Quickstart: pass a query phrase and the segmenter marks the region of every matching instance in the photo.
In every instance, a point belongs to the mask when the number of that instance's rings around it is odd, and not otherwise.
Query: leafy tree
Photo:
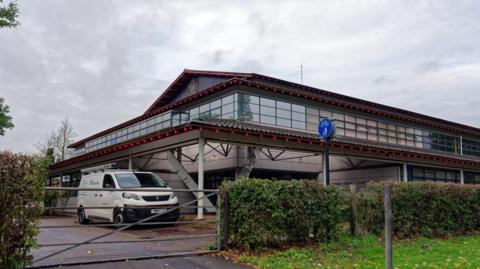
[[[4,103],[4,99],[0,97],[0,136],[3,136],[5,133],[5,129],[11,129],[14,127],[11,116],[9,116],[9,107],[5,104]],[[1,19],[0,22],[1,24]]]
[[[18,5],[14,2],[10,2],[9,4],[3,7],[0,7],[0,28],[13,27],[15,27],[19,25],[19,23],[17,19],[19,14]],[[3,0],[0,0],[0,3],[3,3]]]

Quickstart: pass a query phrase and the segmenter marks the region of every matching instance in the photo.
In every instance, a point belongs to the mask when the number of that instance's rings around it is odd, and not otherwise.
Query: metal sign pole
[[[329,150],[328,141],[325,141],[324,149],[323,154],[323,173],[324,185],[326,186],[330,184],[330,180],[329,165]]]
[[[329,142],[334,133],[334,126],[333,122],[329,119],[327,118],[323,118],[320,122],[318,128],[318,132],[324,143],[323,154],[323,165],[322,170],[324,185],[326,186],[330,184],[329,163]]]

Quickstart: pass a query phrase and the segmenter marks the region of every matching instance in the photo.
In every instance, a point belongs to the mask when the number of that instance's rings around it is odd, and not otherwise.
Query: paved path
[[[77,262],[104,259],[169,254],[181,252],[193,252],[212,244],[216,237],[201,238],[154,242],[99,244],[84,245],[34,264],[36,266],[66,262]],[[232,263],[223,259],[209,256],[194,256],[192,257],[120,262],[97,265],[90,265],[72,266],[68,268],[113,268],[117,269],[130,268],[197,268],[201,269],[212,268],[249,268],[244,266]],[[74,225],[80,228],[67,228],[41,229],[38,238],[38,244],[81,242],[105,233],[110,232],[115,228],[107,227],[90,227],[77,224],[75,218],[71,217],[56,217],[41,219],[41,226],[66,225]],[[146,226],[120,232],[98,240],[105,241],[146,240],[185,235],[215,234],[216,230],[215,225],[192,224],[190,225],[177,225],[166,227],[150,227]],[[62,249],[67,246],[58,246],[56,247],[44,247],[32,251],[35,260]]]

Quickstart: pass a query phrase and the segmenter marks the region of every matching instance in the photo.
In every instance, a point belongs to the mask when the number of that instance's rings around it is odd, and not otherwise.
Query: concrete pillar
[[[204,138],[202,138],[202,137],[198,139],[198,155],[199,153],[198,162],[198,188],[199,190],[204,189],[204,141],[205,143]],[[197,219],[203,219],[203,212],[204,208],[203,207],[205,203],[203,198],[205,193],[201,192],[200,192],[198,197],[199,199],[198,204]]]
[[[128,161],[128,168],[129,170],[133,170],[133,161],[132,157],[129,156]]]
[[[398,168],[397,166],[398,181],[398,182],[402,182],[402,172],[403,166],[399,166]]]
[[[463,138],[464,137],[460,136],[460,154],[463,155]]]
[[[462,169],[460,169],[460,184],[464,184],[464,170]]]
[[[402,166],[403,166],[403,182],[407,182],[408,180],[408,175],[407,162],[404,162]]]

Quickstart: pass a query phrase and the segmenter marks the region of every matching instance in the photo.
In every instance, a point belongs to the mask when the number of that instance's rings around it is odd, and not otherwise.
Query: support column
[[[198,189],[204,189],[204,144],[205,142],[203,137],[198,138],[198,155],[199,153],[198,162]],[[203,192],[199,192],[199,194],[198,198],[200,199],[198,202],[197,219],[203,219],[203,212],[204,208],[203,208],[205,203],[203,197],[204,197],[204,193]]]
[[[404,162],[403,165],[403,182],[407,182],[408,180],[408,175],[407,162]]]
[[[464,184],[464,169],[460,169],[460,184]]]
[[[129,156],[128,159],[128,168],[129,170],[133,170],[133,162],[132,157]]]
[[[398,166],[397,168],[398,178],[398,182],[402,182],[402,166]]]
[[[179,163],[181,164],[182,160],[182,148],[180,147],[176,149],[176,156]]]
[[[459,140],[460,142],[460,154],[463,155],[463,138],[461,135]]]

